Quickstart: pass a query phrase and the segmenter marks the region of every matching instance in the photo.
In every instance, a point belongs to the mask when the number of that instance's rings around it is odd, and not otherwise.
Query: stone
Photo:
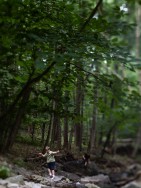
[[[25,184],[24,181],[24,177],[21,175],[16,176],[10,177],[6,179],[8,182],[15,183],[23,185]]]
[[[6,186],[2,185],[0,185],[0,188],[6,188]]]
[[[19,188],[19,185],[15,183],[8,183],[7,188]]]
[[[139,184],[136,182],[131,182],[122,187],[120,188],[141,188],[141,184]]]
[[[90,183],[88,183],[84,185],[88,188],[101,188],[96,185],[91,183]]]
[[[96,183],[102,182],[103,183],[109,183],[110,181],[109,176],[101,174],[94,176],[87,176],[83,178],[81,178],[81,182],[85,182]]]

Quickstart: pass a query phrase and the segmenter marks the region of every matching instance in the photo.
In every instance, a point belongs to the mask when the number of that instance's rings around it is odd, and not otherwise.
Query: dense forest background
[[[141,70],[140,72],[141,42],[140,36],[141,28],[141,0],[47,0],[0,0],[0,7],[0,73],[0,152],[8,152],[16,142],[22,142],[43,147],[47,144],[53,148],[62,148],[68,150],[88,151],[92,153],[99,151],[102,157],[107,148],[115,152],[117,146],[123,139],[132,143],[133,149],[131,154],[133,157],[137,155],[141,141]]]

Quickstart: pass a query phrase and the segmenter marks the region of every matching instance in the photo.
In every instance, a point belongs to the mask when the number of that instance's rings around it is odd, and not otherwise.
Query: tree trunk
[[[41,143],[44,143],[45,135],[45,130],[46,124],[44,122],[41,127]]]
[[[56,63],[57,62],[52,62],[41,74],[36,77],[32,78],[33,74],[34,76],[34,70],[29,77],[28,81],[26,82],[24,86],[20,92],[15,98],[15,99],[11,105],[9,107],[6,112],[2,113],[0,117],[0,125],[1,139],[0,148],[0,152],[4,152],[10,149],[10,146],[11,148],[13,144],[17,134],[23,117],[25,112],[26,105],[30,96],[31,90],[32,85],[41,80],[42,77],[47,74]],[[18,105],[19,102],[19,107],[17,107]],[[16,117],[15,115],[16,113]]]
[[[90,131],[90,151],[92,154],[95,150],[96,142],[95,144],[96,140],[96,131],[97,117],[97,109],[96,105],[98,94],[98,90],[97,86],[94,86],[94,89],[93,96],[94,94],[93,98],[94,102],[93,103],[93,108],[92,119],[92,123]]]
[[[82,79],[80,75],[79,74],[77,81],[76,96],[76,110],[75,108],[76,120],[77,118],[75,125],[75,145],[78,150],[81,150],[82,144],[82,127],[83,125],[81,120],[79,119],[82,118],[81,110],[82,108]]]
[[[101,152],[101,158],[103,158],[106,150],[106,148],[109,144],[111,139],[111,135],[112,135],[114,129],[115,129],[117,122],[116,122],[109,130],[106,136],[106,140],[103,146],[103,148]]]
[[[139,59],[140,57],[140,47],[141,49],[140,42],[140,37],[141,33],[140,29],[141,17],[141,8],[140,4],[136,2],[135,15],[136,13],[135,17],[136,15],[136,25],[137,23],[135,36],[136,38],[135,37],[136,41],[136,58]],[[137,132],[135,144],[134,151],[133,149],[132,157],[135,157],[137,154],[138,150],[140,146],[141,140],[141,121],[139,124],[139,128]],[[141,71],[139,71],[139,79],[141,83]],[[139,86],[140,92],[141,95],[141,86]]]
[[[74,136],[74,125],[72,124],[70,129],[69,140],[68,148],[70,151],[72,147],[72,143]]]
[[[64,142],[63,147],[66,149],[68,149],[68,118],[67,115],[64,119]]]
[[[22,119],[25,114],[26,105],[29,99],[31,91],[31,90],[30,86],[29,89],[28,87],[26,91],[25,89],[25,92],[22,98],[21,105],[20,104],[19,109],[18,111],[14,122],[10,128],[9,131],[8,138],[6,140],[5,144],[3,146],[2,151],[6,150],[4,149],[8,150],[12,147],[14,142],[20,126],[21,124]]]
[[[59,143],[60,141],[60,133],[61,135],[60,130],[60,118],[58,114],[59,105],[58,107],[59,104],[58,103],[59,100],[55,100],[54,103],[54,111],[53,118],[52,122],[53,120],[52,126],[51,141],[50,145],[54,147],[58,146],[59,145],[61,144]]]
[[[48,126],[47,135],[44,146],[42,152],[44,152],[46,145],[47,147],[50,143],[51,132],[52,124],[52,118],[53,120],[52,115],[51,113],[50,117],[50,121]]]

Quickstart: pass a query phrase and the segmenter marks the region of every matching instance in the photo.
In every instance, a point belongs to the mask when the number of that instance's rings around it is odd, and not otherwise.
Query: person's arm
[[[40,156],[45,157],[46,157],[47,153],[44,154],[40,153],[39,154]]]
[[[60,152],[59,150],[55,151],[50,151],[51,154],[56,154]]]
[[[82,159],[83,157],[83,160],[85,160],[85,156],[83,155]]]

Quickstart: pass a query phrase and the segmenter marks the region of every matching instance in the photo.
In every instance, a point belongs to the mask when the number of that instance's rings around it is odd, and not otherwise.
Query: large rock
[[[13,183],[24,185],[25,184],[24,181],[24,177],[21,175],[16,176],[10,177],[6,179],[8,182]]]
[[[63,168],[63,170],[68,172],[75,173],[76,173],[76,174],[81,176],[82,175],[86,175],[90,176],[97,175],[98,173],[98,168],[94,162],[91,162],[86,168],[84,165],[81,161],[71,161],[64,163]]]
[[[83,178],[81,178],[81,182],[97,183],[110,183],[110,181],[109,176],[101,174],[94,176],[87,176]]]
[[[7,188],[3,185],[0,185],[0,188]]]
[[[137,174],[139,170],[140,172],[141,170],[141,165],[139,164],[133,164],[129,166],[128,165],[127,171],[130,176],[132,176],[133,174],[133,176]]]
[[[79,176],[74,173],[67,172],[63,171],[59,171],[57,174],[57,177],[62,176],[63,178],[67,178],[71,181],[75,181],[75,182],[79,181],[80,177],[81,176]]]
[[[40,183],[29,182],[25,182],[26,185],[25,188],[49,188],[50,186],[40,184]],[[22,186],[22,188],[23,188],[23,187]]]
[[[133,181],[135,182],[131,182],[120,188],[141,188],[141,184],[138,184],[140,183]]]

